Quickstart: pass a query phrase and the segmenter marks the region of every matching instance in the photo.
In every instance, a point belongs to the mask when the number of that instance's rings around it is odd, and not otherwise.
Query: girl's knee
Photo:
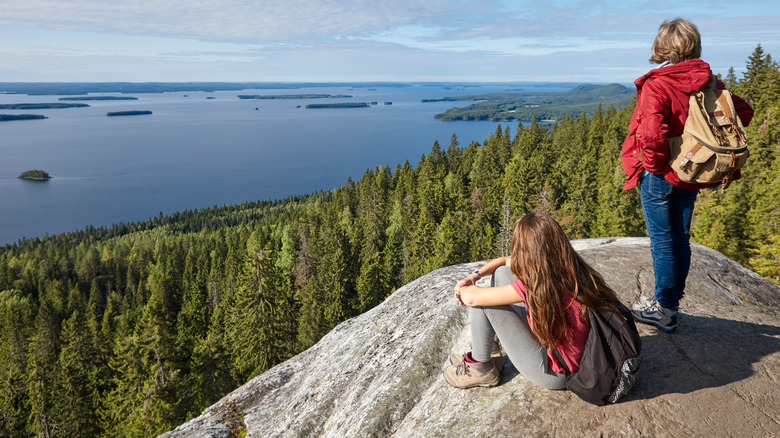
[[[493,274],[492,285],[495,286],[502,286],[507,285],[512,283],[516,280],[511,270],[508,266],[499,266]]]

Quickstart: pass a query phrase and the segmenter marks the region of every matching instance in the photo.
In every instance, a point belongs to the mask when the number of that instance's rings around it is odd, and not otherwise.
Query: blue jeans
[[[677,309],[684,292],[685,284],[690,265],[691,253],[689,240],[691,222],[695,200],[698,194],[698,190],[677,187],[666,181],[661,175],[647,174],[640,181],[640,195],[647,231],[650,238],[655,281],[655,298],[663,308]]]

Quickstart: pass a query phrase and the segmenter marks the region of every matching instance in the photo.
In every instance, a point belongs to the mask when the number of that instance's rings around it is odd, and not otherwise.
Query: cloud
[[[348,38],[389,42],[414,48],[460,51],[485,50],[504,54],[527,53],[516,48],[530,46],[580,50],[597,49],[606,45],[646,45],[662,20],[679,15],[691,15],[718,35],[722,34],[724,16],[728,17],[728,35],[744,35],[761,22],[767,38],[777,39],[780,28],[780,9],[773,0],[742,1],[734,0],[712,12],[709,2],[698,0],[683,3],[634,1],[578,0],[543,2],[506,0],[145,0],[4,0],[0,15],[0,25],[28,26],[63,31],[76,31],[245,43],[289,43],[317,45],[321,41]]]
[[[0,77],[10,80],[33,78],[63,80],[342,80],[525,80],[563,78],[629,82],[647,70],[650,45],[661,21],[680,15],[692,19],[702,31],[705,57],[715,67],[741,66],[758,42],[770,53],[780,50],[780,7],[775,0],[732,1],[713,9],[706,1],[560,0],[544,2],[509,0],[30,0],[3,0],[0,14]],[[187,69],[176,68],[186,62]]]
[[[359,34],[419,20],[433,19],[451,6],[451,2],[444,0],[400,0],[396,1],[324,0],[317,1],[305,0],[109,0],[5,0],[0,13],[0,24],[34,26],[58,30],[73,30],[206,39],[220,41],[282,41],[327,35]]]

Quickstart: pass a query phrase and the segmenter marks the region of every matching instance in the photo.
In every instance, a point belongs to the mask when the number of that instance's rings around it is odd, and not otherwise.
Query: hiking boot
[[[637,302],[636,302],[631,305],[631,310],[636,311],[643,311],[647,310],[652,307],[655,302],[656,302],[654,298],[652,298],[645,296],[640,296]]]
[[[497,386],[500,381],[500,373],[492,362],[485,363],[491,367],[485,372],[480,371],[467,361],[457,365],[451,365],[444,368],[443,373],[445,380],[454,387],[462,389],[479,386],[484,387],[488,387]]]
[[[503,371],[504,363],[504,359],[502,354],[500,345],[497,343],[493,343],[493,348],[491,352],[491,356],[490,360],[494,365],[499,372]],[[449,357],[449,362],[453,365],[459,365],[465,362],[465,356],[469,353],[461,354],[452,353]]]
[[[636,321],[647,324],[654,325],[661,330],[670,333],[674,331],[677,327],[677,309],[672,309],[661,307],[656,300],[650,300],[646,306],[642,306],[641,299],[639,303],[632,305],[632,313]]]

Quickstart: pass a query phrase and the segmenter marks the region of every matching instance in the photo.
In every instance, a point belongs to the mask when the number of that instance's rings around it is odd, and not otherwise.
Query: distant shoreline
[[[55,95],[86,95],[92,93],[138,93],[194,92],[235,91],[257,89],[290,89],[336,87],[374,88],[378,87],[405,88],[414,86],[413,83],[387,82],[369,82],[365,83],[355,82],[334,82],[326,83],[302,82],[139,82],[0,82],[0,94]]]
[[[135,93],[202,92],[252,90],[259,89],[292,90],[306,88],[346,88],[351,91],[362,89],[373,92],[378,88],[407,88],[423,86],[440,88],[444,90],[464,90],[485,85],[504,87],[506,92],[519,91],[527,87],[550,87],[571,89],[584,83],[568,81],[559,82],[545,81],[538,82],[530,81],[504,82],[439,82],[435,81],[383,82],[290,82],[279,81],[275,82],[0,82],[0,94],[55,95],[78,96],[96,93],[120,93],[124,94]],[[626,83],[622,84],[633,89],[633,83]],[[600,83],[589,82],[597,85]]]

